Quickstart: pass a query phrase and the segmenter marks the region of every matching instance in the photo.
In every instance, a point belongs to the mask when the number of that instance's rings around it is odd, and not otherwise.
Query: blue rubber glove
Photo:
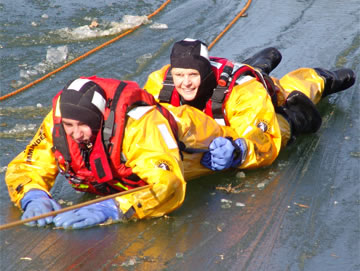
[[[210,143],[209,147],[209,151],[204,154],[200,164],[202,164],[206,167],[212,170],[216,171],[225,169],[229,168],[233,160],[233,153],[235,149],[235,148],[229,139],[222,137],[217,137]]]
[[[35,189],[27,192],[21,201],[21,206],[24,212],[21,218],[22,220],[54,211],[61,209],[60,205],[54,200],[49,197],[47,193],[41,190]],[[33,226],[44,226],[53,222],[53,216],[48,217],[26,223],[26,225]]]
[[[106,221],[111,217],[114,221],[119,220],[123,217],[122,213],[119,209],[112,198],[104,201],[97,203],[92,204],[84,207],[66,212],[59,214],[54,218],[54,222],[57,227],[78,229],[97,225]]]
[[[210,169],[216,171],[227,169],[231,167],[237,167],[242,164],[246,157],[247,151],[247,146],[245,140],[239,138],[234,141],[230,138],[218,137],[213,140],[209,146],[209,151],[204,154],[201,161],[201,164]]]

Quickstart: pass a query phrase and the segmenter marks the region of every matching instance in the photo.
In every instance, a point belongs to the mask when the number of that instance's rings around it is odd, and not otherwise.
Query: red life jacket
[[[59,98],[61,99],[61,91],[57,94],[53,100],[53,117],[54,121],[53,138],[53,151],[61,173],[63,173],[75,189],[101,195],[109,194],[130,189],[137,187],[146,185],[146,183],[133,173],[131,168],[125,166],[125,162],[121,160],[122,145],[126,121],[126,114],[133,108],[137,106],[143,106],[156,105],[156,107],[166,118],[169,122],[176,140],[177,138],[177,125],[172,115],[165,108],[160,106],[150,94],[143,90],[134,82],[103,78],[93,76],[85,78],[98,84],[106,92],[107,103],[104,115],[104,119],[103,128],[99,130],[94,143],[88,160],[91,170],[87,168],[79,146],[70,136],[66,135],[65,131],[62,125],[59,107]]]
[[[248,76],[254,77],[260,82],[261,82],[271,97],[273,104],[276,105],[276,99],[275,86],[272,81],[272,79],[267,75],[263,74],[250,66],[244,65],[239,66],[234,64],[225,58],[214,57],[210,57],[210,62],[215,76],[218,83],[217,87],[215,88],[211,97],[207,102],[205,107],[202,111],[218,121],[224,121],[224,124],[228,125],[228,121],[224,110],[226,102],[234,86],[240,82],[241,78]],[[175,106],[180,106],[180,96],[175,88],[172,77],[168,69],[165,74],[163,86],[159,94],[159,101],[162,102],[169,103]]]

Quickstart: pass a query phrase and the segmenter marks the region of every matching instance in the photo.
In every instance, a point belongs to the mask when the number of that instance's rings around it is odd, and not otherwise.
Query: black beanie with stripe
[[[101,127],[102,122],[103,118],[103,114],[105,110],[106,100],[106,96],[104,91],[99,85],[92,81],[88,79],[83,78],[79,78],[67,84],[63,90],[60,97],[60,110],[62,118],[67,118],[80,121],[91,127],[92,131],[98,131]]]

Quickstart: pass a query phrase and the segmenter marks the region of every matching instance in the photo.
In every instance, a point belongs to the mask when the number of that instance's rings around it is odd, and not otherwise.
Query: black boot
[[[276,48],[270,47],[262,50],[251,57],[241,62],[243,63],[251,66],[260,70],[264,73],[268,74],[277,67],[280,62],[282,58],[282,55]]]
[[[308,133],[314,133],[320,128],[322,121],[320,114],[315,105],[306,95],[299,91],[293,91],[287,98],[285,103],[283,106],[276,108],[276,112],[284,116],[290,124],[291,130],[291,136],[294,140],[298,135]]]
[[[315,68],[315,70],[318,74],[319,75],[324,78],[325,86],[324,91],[322,97],[324,97],[334,93],[339,92],[346,89],[350,87],[354,84],[356,76],[353,70],[345,68],[339,69],[340,70],[331,71],[320,68]]]

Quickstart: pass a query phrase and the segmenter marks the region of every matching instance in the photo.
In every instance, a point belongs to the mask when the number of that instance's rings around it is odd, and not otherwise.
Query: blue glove
[[[104,222],[111,218],[114,220],[119,220],[123,217],[122,213],[118,208],[113,199],[109,199],[104,201],[97,203],[92,204],[84,207],[66,212],[59,214],[54,218],[54,222],[57,227],[70,228],[76,229],[88,227],[96,225]]]
[[[55,201],[49,197],[47,193],[41,190],[35,189],[27,192],[21,201],[21,206],[24,212],[21,218],[22,220],[54,211],[61,209],[60,205]],[[53,222],[53,216],[48,217],[26,223],[26,225],[33,226],[44,226]]]
[[[247,146],[245,140],[239,138],[234,141],[230,138],[218,137],[213,140],[209,146],[209,151],[204,154],[201,160],[201,164],[210,169],[216,171],[223,170],[232,167],[237,167],[242,164],[246,157],[247,151]]]

